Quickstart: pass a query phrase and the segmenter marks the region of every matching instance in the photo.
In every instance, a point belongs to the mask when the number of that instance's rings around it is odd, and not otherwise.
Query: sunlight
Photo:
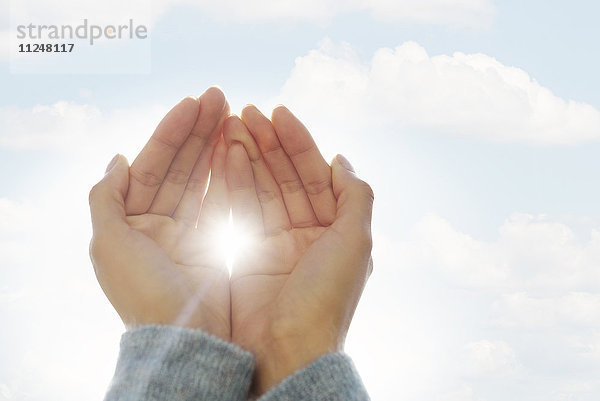
[[[241,254],[249,248],[250,242],[248,233],[239,225],[234,224],[232,215],[230,213],[228,221],[220,231],[218,238],[217,249],[220,258],[224,259],[230,276],[235,262],[236,256]]]

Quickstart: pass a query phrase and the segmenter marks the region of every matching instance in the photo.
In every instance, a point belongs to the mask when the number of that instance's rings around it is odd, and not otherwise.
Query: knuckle
[[[153,135],[150,139],[156,143],[164,147],[173,152],[177,152],[179,145],[176,140],[170,137],[165,137],[157,135]],[[185,120],[185,111],[181,110],[176,111],[177,115],[176,120]]]
[[[329,179],[327,178],[323,178],[308,183],[305,185],[305,189],[308,195],[317,195],[322,193],[328,189],[331,188],[331,183]]]
[[[207,180],[203,178],[189,178],[186,185],[186,191],[189,191],[195,193],[204,193],[206,189],[207,184]]]
[[[279,183],[281,190],[282,194],[292,194],[304,189],[303,185],[300,181],[295,179],[290,179],[292,180],[284,180]]]
[[[266,132],[259,131],[259,135],[258,138],[261,148],[264,157],[277,156],[283,153],[283,149],[276,135],[268,135],[264,133]]]
[[[264,189],[265,190],[260,190],[256,189],[258,190],[256,191],[258,199],[261,204],[267,203],[275,199],[277,196],[276,192],[272,190],[268,190]]]
[[[181,169],[175,168],[171,168],[168,172],[166,177],[166,181],[170,182],[176,185],[181,185],[185,184],[188,180],[189,176],[188,172]]]
[[[130,167],[130,174],[133,179],[137,181],[141,184],[148,187],[154,187],[160,185],[162,181],[162,178],[157,176],[155,173],[149,171],[145,172],[140,171],[134,167]]]
[[[374,200],[374,192],[371,186],[371,185],[366,182],[361,180],[359,184],[362,192],[369,198],[372,200]]]
[[[96,199],[98,195],[98,192],[101,190],[100,183],[96,184],[90,189],[90,191],[88,197],[88,202],[91,207],[92,204],[94,199]]]
[[[92,261],[93,263],[97,258],[100,254],[101,254],[104,247],[103,241],[99,239],[95,234],[91,239],[90,241],[89,248],[89,254]]]
[[[366,253],[370,253],[372,251],[373,243],[372,237],[370,233],[370,230],[366,229],[365,229],[361,236],[360,245],[362,251]]]

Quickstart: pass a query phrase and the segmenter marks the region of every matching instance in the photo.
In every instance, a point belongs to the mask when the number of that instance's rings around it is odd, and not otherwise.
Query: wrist
[[[254,382],[254,392],[259,395],[263,394],[289,376],[319,359],[323,355],[335,352],[341,351],[343,347],[338,341],[316,335],[308,336],[301,336],[296,334],[288,336],[271,338],[267,346],[256,354],[256,366]]]

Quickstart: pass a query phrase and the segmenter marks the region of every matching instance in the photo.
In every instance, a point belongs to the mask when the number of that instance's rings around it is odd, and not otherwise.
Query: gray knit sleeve
[[[192,401],[246,400],[253,373],[254,360],[251,354],[233,345],[201,331],[169,326],[147,326],[125,332],[121,339],[120,352],[114,376],[104,401]]]
[[[342,353],[326,354],[310,365],[299,370],[263,395],[257,401],[366,401],[370,398],[350,358]]]

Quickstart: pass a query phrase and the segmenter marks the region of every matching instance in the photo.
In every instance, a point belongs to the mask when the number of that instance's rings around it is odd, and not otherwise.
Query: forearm
[[[164,400],[187,401],[195,401],[246,400],[251,381],[254,361],[252,355],[231,344],[200,331],[169,326],[145,326],[122,334],[121,347],[114,378],[106,395],[105,401],[160,401]]]

